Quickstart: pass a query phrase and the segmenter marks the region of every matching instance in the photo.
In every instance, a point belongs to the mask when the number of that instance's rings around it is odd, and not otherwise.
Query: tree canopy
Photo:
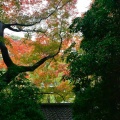
[[[120,20],[119,22],[120,14],[120,2],[117,0],[95,0],[90,9],[80,18],[79,17],[75,19],[74,20],[70,27],[72,33],[73,32],[78,32],[78,31],[82,32],[82,36],[83,38],[82,42],[80,46],[80,50],[69,55],[67,60],[70,64],[69,68],[71,72],[70,73],[71,77],[70,75],[71,80],[73,80],[76,86],[74,90],[76,94],[76,98],[74,108],[74,114],[75,120],[81,120],[79,119],[88,120],[96,120],[103,119],[101,120],[113,119],[118,120],[120,116],[119,117],[120,111],[119,112],[120,107],[119,104],[120,104],[119,100],[118,100],[120,96],[119,94],[120,90],[120,63],[119,65],[120,57]]]

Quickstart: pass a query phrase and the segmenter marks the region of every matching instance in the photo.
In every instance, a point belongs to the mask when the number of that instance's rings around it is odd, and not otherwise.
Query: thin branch
[[[8,28],[9,29],[16,32],[37,32],[46,33],[47,30],[41,30],[43,29],[39,30],[41,29],[38,30],[34,30],[36,29],[30,30],[31,29],[27,30],[24,30],[20,28],[16,29],[17,28],[13,28],[10,26],[6,28]]]
[[[40,30],[24,30],[19,28],[17,29],[10,27],[13,26],[19,26],[28,27],[36,25],[37,23],[41,23],[41,21],[46,19],[53,15],[54,13],[65,6],[70,0],[69,0],[60,7],[59,8],[59,4],[60,4],[62,0],[60,0],[55,8],[55,10],[50,13],[50,14],[45,17],[40,18],[40,20],[36,22],[28,24],[12,23],[14,24],[5,24],[5,28],[7,28],[13,31],[18,32],[39,32],[44,33],[47,31],[45,30],[46,31]]]
[[[15,26],[20,26],[29,27],[41,22],[41,21],[46,19],[52,15],[58,10],[58,5],[59,7],[60,1],[59,3],[56,7],[54,11],[49,14],[48,16],[41,18],[40,19],[38,22],[36,22],[29,24],[22,24],[16,23],[10,24],[6,24],[6,27]]]

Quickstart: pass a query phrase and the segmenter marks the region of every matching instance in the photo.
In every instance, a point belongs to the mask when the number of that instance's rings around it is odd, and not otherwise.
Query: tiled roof
[[[73,120],[72,117],[72,112],[71,105],[73,104],[67,103],[58,103],[60,104],[56,103],[51,103],[49,104],[42,104],[41,106],[43,113],[46,118],[46,120]]]

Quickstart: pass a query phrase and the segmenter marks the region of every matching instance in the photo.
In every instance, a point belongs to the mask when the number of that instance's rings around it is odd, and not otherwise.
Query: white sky
[[[79,15],[77,16],[79,16],[83,13],[87,11],[91,2],[91,0],[78,0],[78,2],[76,6],[79,12]],[[21,32],[13,32],[7,29],[5,29],[5,34],[7,34],[12,35],[12,34],[16,36],[24,37],[24,34]]]
[[[91,2],[93,1],[90,0],[76,0],[78,1],[76,6],[80,14],[81,14],[87,11]]]

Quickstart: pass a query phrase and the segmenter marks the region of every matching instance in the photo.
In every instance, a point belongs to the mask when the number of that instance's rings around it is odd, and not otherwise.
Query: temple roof
[[[42,103],[41,108],[43,112],[43,114],[46,119],[47,120],[73,120],[72,117],[72,107],[71,109],[72,104],[70,103],[51,103],[47,104],[43,104]]]

